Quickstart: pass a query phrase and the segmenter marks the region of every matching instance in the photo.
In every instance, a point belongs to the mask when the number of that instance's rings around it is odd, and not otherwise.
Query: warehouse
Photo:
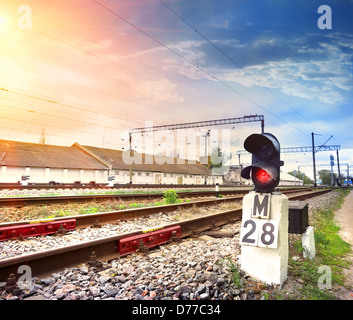
[[[106,166],[95,159],[75,148],[70,147],[49,145],[29,143],[5,140],[0,140],[0,182],[5,183],[14,183],[22,180],[22,176],[28,176],[29,180],[25,183],[47,183],[51,181],[66,183],[72,183],[79,180],[83,183],[88,183],[92,181],[99,183],[106,183],[107,179],[108,170]]]
[[[77,181],[84,183],[94,182],[99,183],[108,183],[108,176],[114,176],[113,183],[124,184],[130,182],[130,165],[125,163],[123,159],[123,151],[82,145],[75,143],[70,147],[30,143],[5,140],[0,140],[0,183],[15,183],[19,181],[23,184],[32,183],[48,183],[52,181],[59,183],[73,183]],[[142,154],[142,158],[152,159],[151,164],[132,164],[132,182],[138,184],[204,184],[206,174],[207,184],[223,183],[223,177],[219,175],[214,175],[211,170],[198,163],[189,164],[186,159],[183,164],[177,163],[179,159],[166,159],[165,164],[158,164],[153,157]],[[28,177],[28,180],[23,180],[23,177]]]
[[[212,171],[199,163],[189,163],[186,159],[182,165],[177,161],[181,159],[171,158],[163,158],[163,164],[158,164],[153,156],[141,154],[141,163],[134,163],[131,165],[132,175],[132,183],[141,184],[204,184],[206,174],[207,184],[223,183],[223,176],[212,174]],[[124,162],[123,157],[123,151],[119,150],[107,149],[89,146],[85,146],[75,143],[73,146],[107,165],[109,169],[109,175],[114,177],[114,183],[122,184],[130,182],[130,165]],[[146,161],[147,157],[149,161]]]

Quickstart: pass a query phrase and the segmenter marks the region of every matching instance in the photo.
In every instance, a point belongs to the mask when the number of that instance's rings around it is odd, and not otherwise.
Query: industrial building
[[[47,183],[51,182],[62,183],[73,183],[77,181],[84,183],[94,182],[99,183],[108,183],[108,177],[113,177],[112,184],[126,184],[130,182],[130,165],[123,160],[123,151],[82,145],[75,143],[69,147],[4,140],[0,140],[0,183],[15,183],[20,182],[24,184],[31,183]],[[240,179],[240,166],[231,166],[225,177],[218,174],[198,162],[174,158],[160,157],[159,161],[150,155],[141,154],[142,163],[132,163],[131,167],[132,175],[132,183],[137,184],[204,184],[206,179],[207,184],[238,184],[247,185],[251,184],[251,180]],[[282,172],[280,185],[303,185],[302,181]],[[22,179],[27,176],[27,180]]]
[[[59,183],[73,183],[77,181],[84,183],[94,182],[99,183],[108,183],[108,177],[114,177],[114,183],[123,184],[130,182],[130,165],[125,163],[123,159],[123,151],[86,146],[75,143],[70,147],[0,140],[0,183],[14,183],[23,180],[24,175],[28,177],[25,183],[48,183],[52,181]],[[165,159],[164,164],[158,164],[152,156],[152,163],[135,163],[131,164],[132,176],[132,182],[138,184],[203,184],[206,178],[208,184],[223,183],[223,177],[219,175],[214,175],[211,170],[198,163],[189,163],[180,159]],[[145,160],[147,156],[143,154],[141,159]]]
[[[49,145],[4,140],[0,140],[0,182],[11,183],[23,181],[22,176],[29,176],[27,182],[42,183],[48,183],[51,181],[66,183],[72,183],[79,180],[83,183],[88,183],[93,180],[99,183],[105,183],[107,179],[108,170],[106,166],[95,159],[75,148],[70,147]]]
[[[172,158],[160,157],[162,161],[158,161],[150,155],[141,154],[141,163],[134,163],[131,165],[132,173],[132,183],[137,184],[204,184],[206,175],[207,184],[223,183],[223,176],[214,174],[210,169],[201,164],[196,162],[191,163],[187,160]],[[100,162],[106,164],[109,169],[109,176],[114,176],[114,182],[123,184],[130,182],[130,165],[125,163],[123,159],[123,151],[119,150],[109,149],[87,146],[83,146],[77,143],[72,146],[91,156]]]

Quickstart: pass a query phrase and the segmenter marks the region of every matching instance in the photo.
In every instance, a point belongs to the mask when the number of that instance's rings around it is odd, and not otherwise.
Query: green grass
[[[352,252],[351,246],[348,242],[343,241],[339,234],[340,228],[336,223],[334,219],[334,212],[339,209],[344,200],[344,198],[349,192],[349,190],[338,190],[332,192],[339,192],[339,196],[335,202],[328,208],[317,210],[314,214],[314,220],[313,224],[315,241],[316,256],[313,260],[308,259],[293,261],[292,256],[301,254],[303,250],[301,244],[301,240],[293,241],[292,246],[294,250],[289,258],[290,272],[293,276],[300,278],[305,282],[300,292],[299,299],[322,300],[335,299],[333,292],[328,289],[320,290],[318,284],[319,279],[323,274],[318,272],[319,267],[325,265],[331,268],[332,276],[332,287],[335,284],[344,285],[345,281],[343,270],[350,266],[346,256]]]
[[[224,259],[220,261],[220,267],[223,267],[223,264],[226,263],[231,280],[239,289],[244,287],[245,284],[240,274],[239,269],[230,257],[225,257]]]
[[[104,205],[99,203],[85,207],[87,206],[82,206],[78,208],[76,204],[73,204],[70,210],[61,210],[52,211],[46,206],[41,207],[39,212],[41,217],[47,219],[49,218],[62,217],[78,214],[82,215],[87,214],[92,214],[102,212],[114,211],[147,207],[155,206],[159,206],[172,204],[184,202],[179,197],[175,190],[168,190],[163,192],[163,199],[152,203],[141,203],[119,204],[115,204],[113,203]],[[32,213],[28,213],[29,219]],[[185,202],[190,202],[190,200],[186,199]]]

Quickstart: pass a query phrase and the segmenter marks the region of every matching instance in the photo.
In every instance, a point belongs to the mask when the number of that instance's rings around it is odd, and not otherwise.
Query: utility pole
[[[337,151],[337,160],[338,172],[338,176],[339,186],[341,183],[340,168],[339,157],[339,153],[337,149],[336,153]]]
[[[132,142],[132,135],[133,134],[129,133],[129,147],[130,157],[133,157]],[[132,184],[132,163],[130,163],[129,168],[129,172],[130,184]]]
[[[207,146],[207,138],[210,137],[210,130],[208,130],[206,134],[203,136],[201,136],[205,138],[205,179],[204,184],[207,185],[207,171],[208,163]]]
[[[349,164],[347,164],[347,186],[349,186]]]
[[[315,155],[315,149],[314,136],[314,132],[312,132],[312,147],[313,163],[313,167],[314,183],[314,188],[316,188],[317,187],[316,172]]]
[[[330,160],[331,172],[331,186],[334,186],[335,184],[333,170],[334,162],[334,158],[331,154],[330,156]]]
[[[238,154],[239,166],[240,170],[239,175],[239,180],[240,184],[242,184],[242,180],[241,176],[242,166],[240,158],[240,154]]]

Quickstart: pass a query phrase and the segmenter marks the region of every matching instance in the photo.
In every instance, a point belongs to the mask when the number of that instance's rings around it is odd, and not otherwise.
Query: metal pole
[[[339,157],[339,153],[337,149],[336,153],[337,151],[337,160],[338,172],[338,176],[339,186],[341,184],[341,180],[339,179],[341,179],[340,174],[340,168]]]
[[[313,163],[313,169],[314,181],[314,185],[315,189],[317,187],[316,172],[315,155],[315,149],[314,138],[314,134],[312,131],[312,147]]]
[[[205,168],[205,179],[204,184],[207,185],[207,172],[208,162],[207,147],[207,136],[208,138],[210,134],[210,130],[209,129],[207,133],[206,133],[204,137],[205,137],[205,160],[206,158],[205,163],[206,161]]]
[[[330,160],[331,172],[331,186],[334,186],[335,185],[333,171],[334,162],[334,158],[331,154],[330,156]]]
[[[131,158],[133,156],[132,145],[132,133],[129,133],[129,146],[130,154]],[[129,166],[130,183],[131,185],[132,183],[132,161]]]
[[[239,174],[239,183],[242,184],[242,180],[241,175],[242,167],[240,158],[240,154],[238,154],[239,164],[240,173]]]

